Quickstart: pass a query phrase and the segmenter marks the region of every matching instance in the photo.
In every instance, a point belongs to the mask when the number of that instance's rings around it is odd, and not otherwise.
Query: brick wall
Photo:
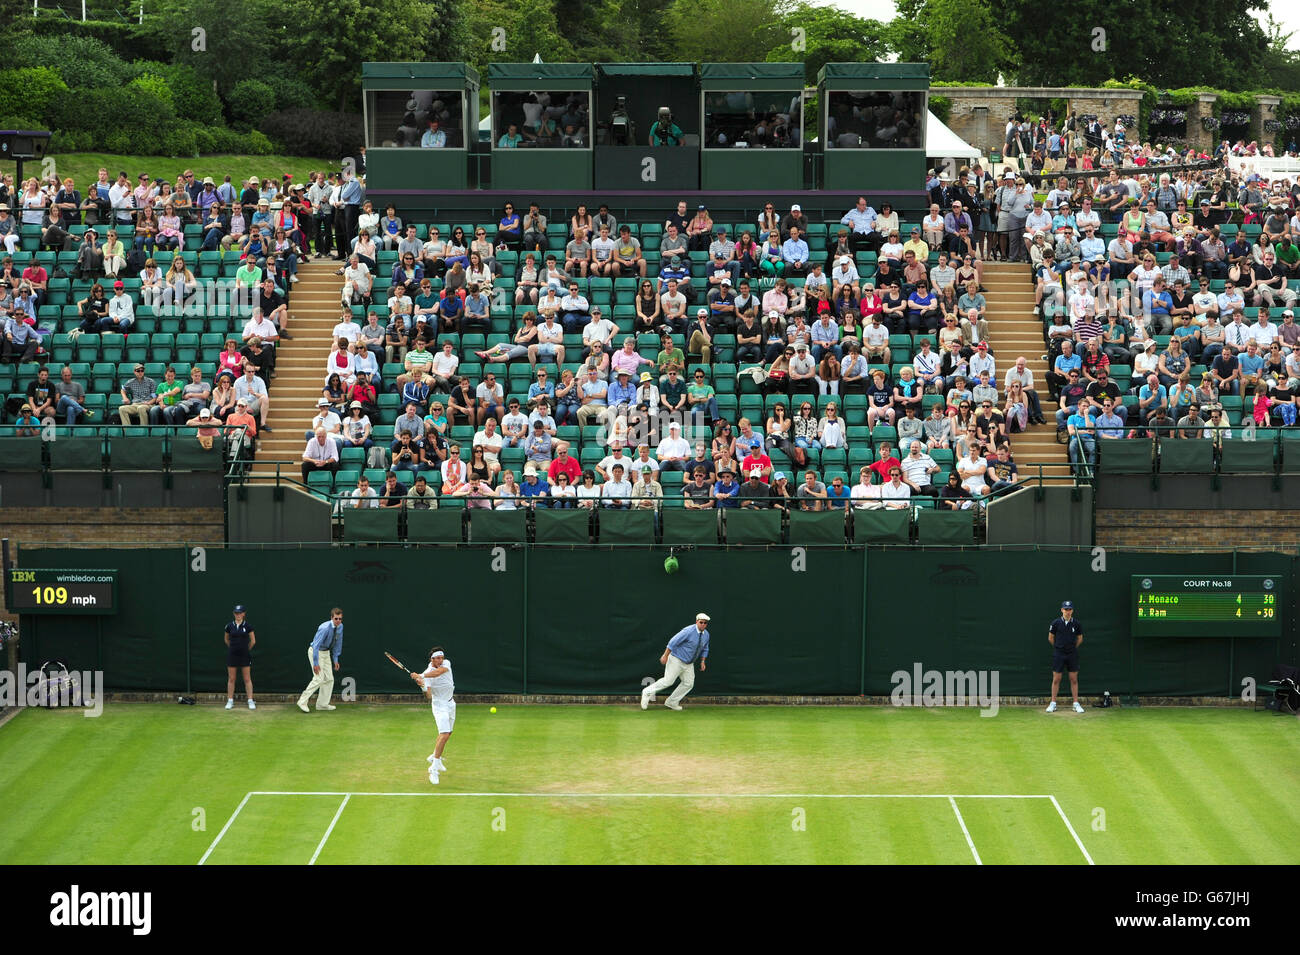
[[[1155,509],[1137,510],[1098,508],[1096,515],[1096,543],[1101,546],[1140,548],[1154,547],[1192,551],[1254,550],[1276,551],[1300,548],[1300,523],[1295,522],[1295,512],[1287,510],[1235,510],[1223,509],[1175,511]]]
[[[986,154],[992,151],[1001,152],[1004,140],[1004,131],[1008,116],[1014,113],[1017,98],[1046,99],[1063,98],[1077,115],[1095,114],[1108,125],[1112,125],[1116,116],[1123,114],[1138,115],[1141,91],[1116,89],[989,87],[954,87],[932,86],[930,96],[943,96],[951,100],[952,108],[947,125],[959,136]],[[977,127],[976,107],[987,107],[987,124],[982,133]]]
[[[224,541],[224,521],[222,508],[11,508],[0,511],[0,536],[10,539],[11,546],[101,544],[120,546],[164,546],[187,542],[214,543]]]

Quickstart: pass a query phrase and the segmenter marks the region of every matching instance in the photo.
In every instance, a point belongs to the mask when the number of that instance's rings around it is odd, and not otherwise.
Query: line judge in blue
[[[336,607],[331,610],[330,618],[319,625],[308,650],[308,656],[313,672],[313,678],[297,701],[298,708],[304,713],[309,712],[308,704],[312,695],[318,693],[316,709],[326,711],[337,709],[330,702],[334,681],[334,673],[340,669],[343,644],[343,611]]]
[[[670,639],[659,661],[666,666],[663,678],[643,689],[641,697],[641,709],[646,710],[658,692],[667,688],[680,681],[665,703],[669,709],[679,711],[683,709],[680,702],[694,686],[694,664],[698,659],[702,673],[707,669],[706,663],[709,652],[709,632],[707,628],[710,618],[706,613],[699,612],[693,625],[685,627]]]
[[[1074,608],[1071,601],[1065,599],[1061,606],[1061,615],[1053,621],[1049,627],[1048,641],[1054,647],[1053,662],[1053,675],[1051,687],[1051,700],[1046,710],[1049,714],[1057,710],[1057,698],[1062,672],[1068,670],[1073,701],[1073,710],[1078,713],[1083,713],[1084,709],[1079,701],[1078,684],[1078,672],[1079,666],[1078,649],[1084,640],[1081,624],[1074,617]]]

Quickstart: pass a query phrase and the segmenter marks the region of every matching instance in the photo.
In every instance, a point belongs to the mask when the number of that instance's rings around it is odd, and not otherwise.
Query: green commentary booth
[[[801,63],[705,63],[700,71],[702,143],[700,185],[703,190],[799,190],[803,185],[802,131],[804,72]]]
[[[397,63],[375,62],[362,65],[363,104],[367,151],[366,175],[368,188],[378,190],[403,188],[408,189],[461,190],[468,188],[468,151],[477,138],[479,75],[464,63]]]
[[[590,64],[564,63],[494,63],[489,66],[488,80],[491,93],[491,183],[494,190],[584,190],[592,188],[592,97],[595,68]]]
[[[827,191],[885,190],[917,190],[923,188],[926,151],[925,135],[928,112],[929,66],[923,63],[828,63],[818,75],[818,92],[821,108],[822,188]]]
[[[696,191],[699,187],[700,132],[697,100],[699,87],[695,63],[613,63],[596,65],[595,112],[595,185],[598,190],[673,190]],[[675,142],[652,144],[652,132],[662,109],[668,111],[668,130]]]

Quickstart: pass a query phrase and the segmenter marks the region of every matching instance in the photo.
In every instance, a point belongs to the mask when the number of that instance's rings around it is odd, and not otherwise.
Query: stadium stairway
[[[1057,482],[1070,479],[1066,447],[1056,442],[1054,407],[1050,404],[1046,376],[1049,363],[1044,359],[1045,349],[1042,320],[1034,313],[1034,288],[1030,266],[1026,263],[988,262],[984,268],[984,285],[990,324],[990,339],[995,348],[1000,392],[1007,367],[1012,366],[1017,357],[1023,355],[1034,376],[1035,386],[1042,401],[1047,425],[1031,425],[1027,431],[1013,438],[1013,454],[1024,480],[1036,479],[1041,464],[1043,477]]]
[[[276,361],[276,373],[271,390],[271,411],[267,422],[274,431],[262,437],[252,474],[253,478],[274,477],[277,462],[286,477],[300,478],[299,468],[305,443],[303,435],[316,411],[315,403],[321,396],[331,331],[338,321],[341,280],[335,273],[339,263],[332,259],[315,259],[298,269],[299,281],[293,288],[289,330],[293,340],[281,343]]]

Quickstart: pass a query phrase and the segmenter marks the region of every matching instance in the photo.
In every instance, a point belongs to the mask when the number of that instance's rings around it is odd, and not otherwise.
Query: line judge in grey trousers
[[[682,629],[669,641],[660,661],[665,667],[664,677],[644,689],[641,696],[641,708],[645,710],[658,692],[669,687],[680,680],[677,687],[664,703],[671,710],[683,710],[680,702],[694,686],[694,664],[698,659],[702,673],[707,669],[706,662],[709,652],[709,633],[707,627],[711,617],[701,611],[697,615],[695,623]]]
[[[313,678],[297,701],[298,708],[305,713],[309,711],[308,703],[312,695],[319,690],[316,710],[333,710],[337,708],[330,704],[334,681],[334,673],[340,669],[343,643],[343,611],[336,607],[331,610],[330,618],[319,626],[308,650],[308,656],[313,672]]]

